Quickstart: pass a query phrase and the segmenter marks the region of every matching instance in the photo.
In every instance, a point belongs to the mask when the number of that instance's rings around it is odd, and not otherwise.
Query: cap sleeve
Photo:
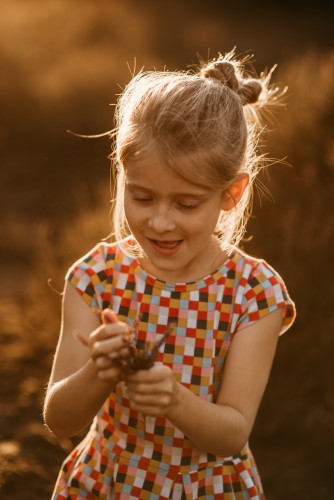
[[[98,244],[84,256],[74,263],[69,269],[65,277],[65,278],[80,294],[90,307],[100,310],[103,310],[103,298],[105,291],[106,278],[107,260],[107,246],[104,244]]]
[[[295,305],[288,293],[285,283],[278,273],[264,261],[259,261],[256,266],[252,267],[242,295],[241,312],[235,329],[239,331],[279,308],[283,308],[283,321],[280,335],[287,331],[294,322],[296,315]]]

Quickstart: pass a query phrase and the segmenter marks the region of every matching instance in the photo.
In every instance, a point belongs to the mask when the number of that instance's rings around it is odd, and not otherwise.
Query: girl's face
[[[216,238],[213,234],[223,203],[223,194],[194,184],[174,173],[155,155],[148,155],[126,163],[124,203],[126,219],[133,235],[143,250],[142,265],[146,271],[161,280],[171,282],[190,282],[204,277],[214,270],[227,257],[222,251]]]

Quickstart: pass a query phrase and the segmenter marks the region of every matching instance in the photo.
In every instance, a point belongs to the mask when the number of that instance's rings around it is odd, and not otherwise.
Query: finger
[[[165,381],[156,383],[129,383],[127,379],[126,384],[129,393],[139,398],[152,395],[156,398],[158,396],[173,395],[173,384]]]
[[[154,404],[137,404],[134,402],[130,400],[130,408],[133,410],[146,416],[161,416],[166,414],[168,410],[169,406],[169,405],[165,406],[162,406]]]
[[[134,374],[127,377],[127,382],[136,384],[143,383],[157,383],[162,382],[171,376],[172,376],[172,372],[170,368],[164,365],[154,365],[152,368],[144,370],[139,370]]]
[[[122,380],[122,375],[121,370],[117,367],[115,366],[111,366],[110,368],[102,370],[99,370],[97,374],[98,378],[102,380],[108,380],[113,381],[113,382]]]
[[[101,320],[103,324],[117,323],[118,322],[118,318],[115,312],[112,310],[108,308],[107,308],[103,310],[101,314]]]
[[[128,332],[128,328],[126,324],[122,322],[117,322],[119,323],[104,324],[91,333],[89,337],[89,344],[91,345],[98,341],[102,341],[103,340],[111,338],[109,337],[124,336]]]
[[[111,361],[110,357],[104,356],[100,356],[95,358],[95,363],[99,370],[100,369],[105,369],[109,368],[114,365],[113,364],[112,359]]]
[[[118,336],[104,340],[100,341],[96,341],[92,346],[91,353],[92,357],[94,358],[102,356],[107,356],[111,358],[116,357],[120,355],[127,356],[129,353],[128,349],[125,344],[122,336],[118,334]]]
[[[171,401],[170,395],[166,394],[161,394],[157,395],[151,394],[144,394],[133,393],[130,391],[128,391],[130,401],[139,406],[165,407],[169,405]]]
[[[140,382],[129,382],[129,377],[127,377],[126,385],[129,393],[134,394],[138,394],[142,395],[155,393],[159,392],[159,386],[157,386],[157,384],[146,383]]]
[[[122,361],[127,361],[129,358],[129,351],[128,347],[122,347],[122,348],[116,351],[110,352],[107,357],[113,361],[117,360]]]

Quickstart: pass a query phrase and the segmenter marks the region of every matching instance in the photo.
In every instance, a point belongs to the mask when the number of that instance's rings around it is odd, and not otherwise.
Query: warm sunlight
[[[2,378],[0,393],[0,498],[23,499],[49,498],[61,463],[78,439],[56,439],[44,428],[41,417],[41,407],[57,341],[61,298],[54,290],[62,291],[66,269],[97,241],[108,237],[112,230],[109,211],[112,183],[110,175],[110,142],[108,137],[85,139],[67,132],[88,135],[100,134],[112,130],[115,99],[128,82],[134,68],[178,69],[237,47],[237,54],[255,53],[254,67],[260,71],[265,64],[278,64],[274,80],[288,85],[288,91],[262,147],[264,155],[268,149],[274,164],[260,176],[254,198],[254,213],[242,245],[246,251],[267,260],[283,275],[300,313],[292,332],[281,340],[269,385],[251,439],[269,499],[329,499],[332,493],[329,443],[333,436],[332,356],[333,342],[330,298],[333,294],[331,269],[334,227],[333,208],[334,142],[333,123],[334,101],[334,47],[331,22],[334,14],[317,5],[300,12],[292,6],[273,10],[251,6],[241,13],[239,7],[225,6],[219,1],[199,2],[174,0],[165,3],[127,0],[120,2],[84,0],[72,1],[4,0],[1,7],[0,26],[1,37],[0,124],[1,171],[0,254],[2,261],[0,303],[0,371]],[[262,182],[272,196],[263,196]]]

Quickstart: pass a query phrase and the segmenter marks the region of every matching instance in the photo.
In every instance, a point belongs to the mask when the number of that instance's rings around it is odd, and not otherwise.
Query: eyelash
[[[199,207],[199,204],[188,204],[178,203],[178,206],[182,209],[191,210],[195,209]],[[141,203],[149,203],[153,201],[152,198],[148,198],[140,197],[137,196],[132,199],[135,201]]]
[[[180,203],[178,204],[182,209],[186,209],[191,210],[195,209],[199,207],[199,204],[188,204],[190,205]]]
[[[138,197],[133,197],[133,200],[139,202],[143,202],[143,203],[147,202],[151,202],[153,200],[150,198],[143,198],[136,196]]]

